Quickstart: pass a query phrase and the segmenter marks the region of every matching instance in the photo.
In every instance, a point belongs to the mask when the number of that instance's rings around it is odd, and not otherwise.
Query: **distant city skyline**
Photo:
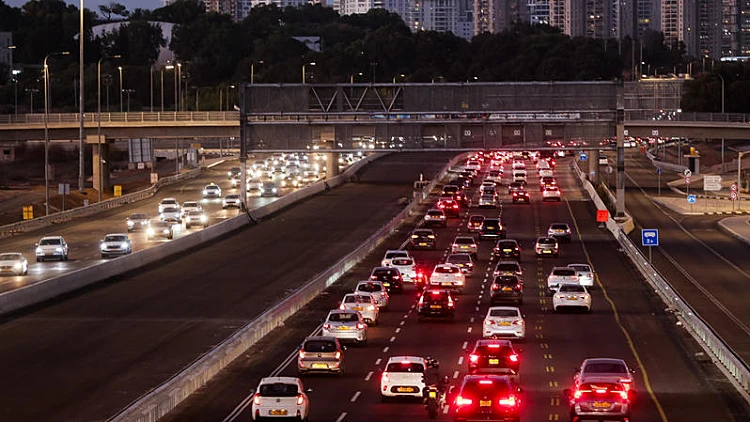
[[[151,10],[159,8],[163,6],[163,0],[122,0],[118,1],[108,0],[84,0],[84,7],[98,13],[98,9],[99,5],[107,5],[114,2],[122,4],[127,7],[127,9],[131,11],[138,8]],[[7,5],[14,7],[20,7],[29,1],[27,0],[4,0]],[[66,4],[71,4],[77,7],[81,2],[78,0],[65,0]]]

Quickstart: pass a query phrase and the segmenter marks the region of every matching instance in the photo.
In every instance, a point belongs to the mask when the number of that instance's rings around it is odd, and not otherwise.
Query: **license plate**
[[[409,393],[414,392],[414,388],[412,387],[397,387],[396,391],[402,393]]]
[[[509,322],[505,321],[501,321],[496,324],[499,326],[509,326],[512,324]]]
[[[384,283],[382,284],[386,287],[388,287],[392,284],[388,283]]]
[[[549,250],[545,250],[542,252],[546,254],[547,253],[551,253],[551,251]]]
[[[510,287],[504,287],[503,286],[502,291],[511,291],[514,290]]]
[[[443,307],[440,305],[431,305],[430,308],[433,309],[440,309]]]
[[[592,405],[596,408],[606,408],[610,407],[610,403],[608,402],[593,402]]]
[[[353,310],[361,311],[364,309],[361,307],[353,307]]]
[[[442,285],[447,286],[449,286],[453,284],[450,282],[443,282]]]
[[[569,296],[568,295],[567,300],[577,300],[577,297],[575,296]]]
[[[420,241],[419,246],[427,246],[427,243],[425,242],[421,242]]]
[[[275,409],[273,410],[269,410],[269,415],[276,416],[284,416],[288,413],[286,409]]]
[[[437,392],[433,391],[428,391],[430,392],[428,394],[430,398],[436,398],[437,396]]]
[[[328,369],[328,365],[324,363],[313,363],[312,368],[315,369]]]
[[[489,359],[489,364],[492,365],[498,365],[499,363],[499,359]]]
[[[480,403],[480,407],[491,407],[492,403],[492,401],[490,400],[480,400],[479,405]]]
[[[512,250],[510,249],[503,249],[503,252],[508,253],[512,252]]]
[[[461,246],[460,249],[468,249],[468,247],[466,246]]]
[[[336,329],[341,330],[349,330],[350,327],[346,326],[340,326]]]

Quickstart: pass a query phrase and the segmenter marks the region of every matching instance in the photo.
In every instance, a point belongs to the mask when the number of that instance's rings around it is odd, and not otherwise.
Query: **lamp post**
[[[30,94],[30,114],[33,114],[33,99],[35,94],[39,92],[39,90],[33,88],[29,89],[28,88],[24,91]]]
[[[130,98],[131,94],[136,92],[136,90],[134,89],[125,89],[124,91],[127,96],[127,106],[126,110],[129,114],[130,110]]]
[[[358,72],[358,73],[350,75],[350,84],[353,84],[354,82],[355,76],[363,77],[363,73],[362,72]]]
[[[395,75],[393,77],[392,82],[394,85],[397,81],[397,78],[400,78],[402,81],[406,79],[405,78],[406,75],[402,73],[403,74]]]
[[[378,62],[372,62],[370,63],[371,69],[371,79],[372,83],[375,83],[375,68],[378,64]]]
[[[721,110],[722,116],[725,112],[725,80],[722,75],[717,73],[717,75],[721,81]],[[722,138],[721,156],[722,164],[722,173],[726,172],[725,165],[725,138]]]
[[[122,114],[123,110],[123,68],[122,66],[118,66],[119,74],[119,95],[120,111]]]
[[[47,62],[50,57],[60,55],[70,55],[68,51],[52,53],[46,55],[43,62],[44,82],[44,123],[45,145],[45,152],[44,156],[45,160],[45,215],[49,215],[49,148],[49,131],[48,126],[49,122],[49,105],[48,92],[50,91],[49,74]]]
[[[314,66],[317,64],[314,62],[310,62],[308,63],[304,63],[302,66],[302,84],[305,84],[306,82],[306,65]]]
[[[15,68],[12,72],[14,85],[14,113],[17,117],[18,113],[18,76],[21,72],[21,70],[16,70]]]
[[[250,84],[254,84],[254,70],[255,62],[253,61],[252,63],[251,61]],[[262,60],[258,61],[258,64],[264,64],[264,62],[265,61]]]
[[[103,180],[102,169],[103,171],[102,161],[101,121],[101,64],[104,59],[117,59],[121,57],[120,55],[115,55],[113,56],[105,56],[99,59],[97,65],[97,142],[99,154],[99,158],[97,163],[98,173],[98,183],[99,187],[98,192],[98,202],[102,201]]]
[[[154,68],[153,63],[150,67],[150,112],[154,113],[153,112],[154,103],[153,90],[153,86]]]
[[[737,188],[738,186],[737,194],[738,206],[738,210],[741,210],[741,193],[742,189],[741,174],[741,162],[742,156],[748,153],[750,153],[750,151],[739,152],[738,157],[737,180]]]
[[[229,94],[229,90],[230,88],[233,89],[235,88],[235,85],[229,85],[227,86],[226,87],[226,109],[227,111],[231,111],[229,105],[230,107]]]
[[[170,70],[174,69],[174,65],[168,62],[166,65],[161,68],[160,72],[161,82],[160,80],[161,87],[160,92],[161,90],[161,112],[165,112],[164,99],[164,70]]]
[[[175,77],[175,85],[176,89],[175,96],[175,103],[176,101],[175,110],[180,112],[181,108],[180,106],[182,96],[181,87],[181,73],[182,63],[177,63],[177,67]]]

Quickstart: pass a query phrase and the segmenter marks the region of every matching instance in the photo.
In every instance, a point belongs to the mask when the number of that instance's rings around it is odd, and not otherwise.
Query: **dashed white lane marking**
[[[396,328],[395,333],[400,333],[401,329],[402,328]]]
[[[371,378],[373,374],[373,373],[371,370],[367,375],[364,380],[367,381],[369,381]]]
[[[464,357],[462,356],[460,357],[459,357],[458,361],[458,365],[461,365],[463,363],[464,359]]]
[[[477,312],[481,309],[477,306],[475,309]]]
[[[405,325],[405,321],[402,320],[400,323],[401,326]]]
[[[459,374],[459,371],[455,371],[453,375],[453,379],[457,379]]]
[[[361,391],[356,391],[350,400],[351,403],[355,402],[360,395],[361,393]]]
[[[403,320],[404,319],[408,318],[408,314],[406,314],[403,316]]]
[[[480,305],[481,304],[481,300],[477,300],[477,305]]]
[[[479,294],[478,298],[481,300],[483,298],[483,294]]]
[[[468,346],[468,341],[465,341],[462,346],[462,349],[465,350]]]
[[[375,361],[375,364],[376,366],[380,364],[382,360],[383,359],[379,358]]]
[[[337,418],[335,422],[342,422],[345,418],[347,414],[346,412],[342,412],[338,418]]]
[[[389,347],[388,346],[384,347],[383,352],[383,353],[387,353],[389,351]]]
[[[467,332],[467,333],[471,333],[472,331],[472,327],[468,327]]]
[[[450,407],[447,405],[443,407],[443,412],[441,413],[445,414],[448,414]]]
[[[396,339],[396,337],[394,336],[392,336],[389,341],[390,342],[394,342]]]
[[[470,319],[470,323],[474,323],[475,319],[476,318],[472,317]]]

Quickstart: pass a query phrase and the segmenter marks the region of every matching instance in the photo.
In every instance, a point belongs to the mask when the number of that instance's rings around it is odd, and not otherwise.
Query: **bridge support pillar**
[[[329,152],[331,153],[326,153],[326,177],[329,178],[339,175],[339,153],[333,152]]]
[[[599,165],[598,166],[599,158],[599,150],[590,150],[588,156],[589,157],[588,164],[588,172],[589,178],[591,183],[595,185],[595,186],[599,184],[600,180]]]
[[[97,144],[97,136],[87,136],[87,143],[92,144],[92,161],[93,175],[92,180],[94,189],[101,192],[107,191],[110,187],[108,149],[108,145],[103,138],[102,144]],[[99,164],[101,161],[101,167]]]

